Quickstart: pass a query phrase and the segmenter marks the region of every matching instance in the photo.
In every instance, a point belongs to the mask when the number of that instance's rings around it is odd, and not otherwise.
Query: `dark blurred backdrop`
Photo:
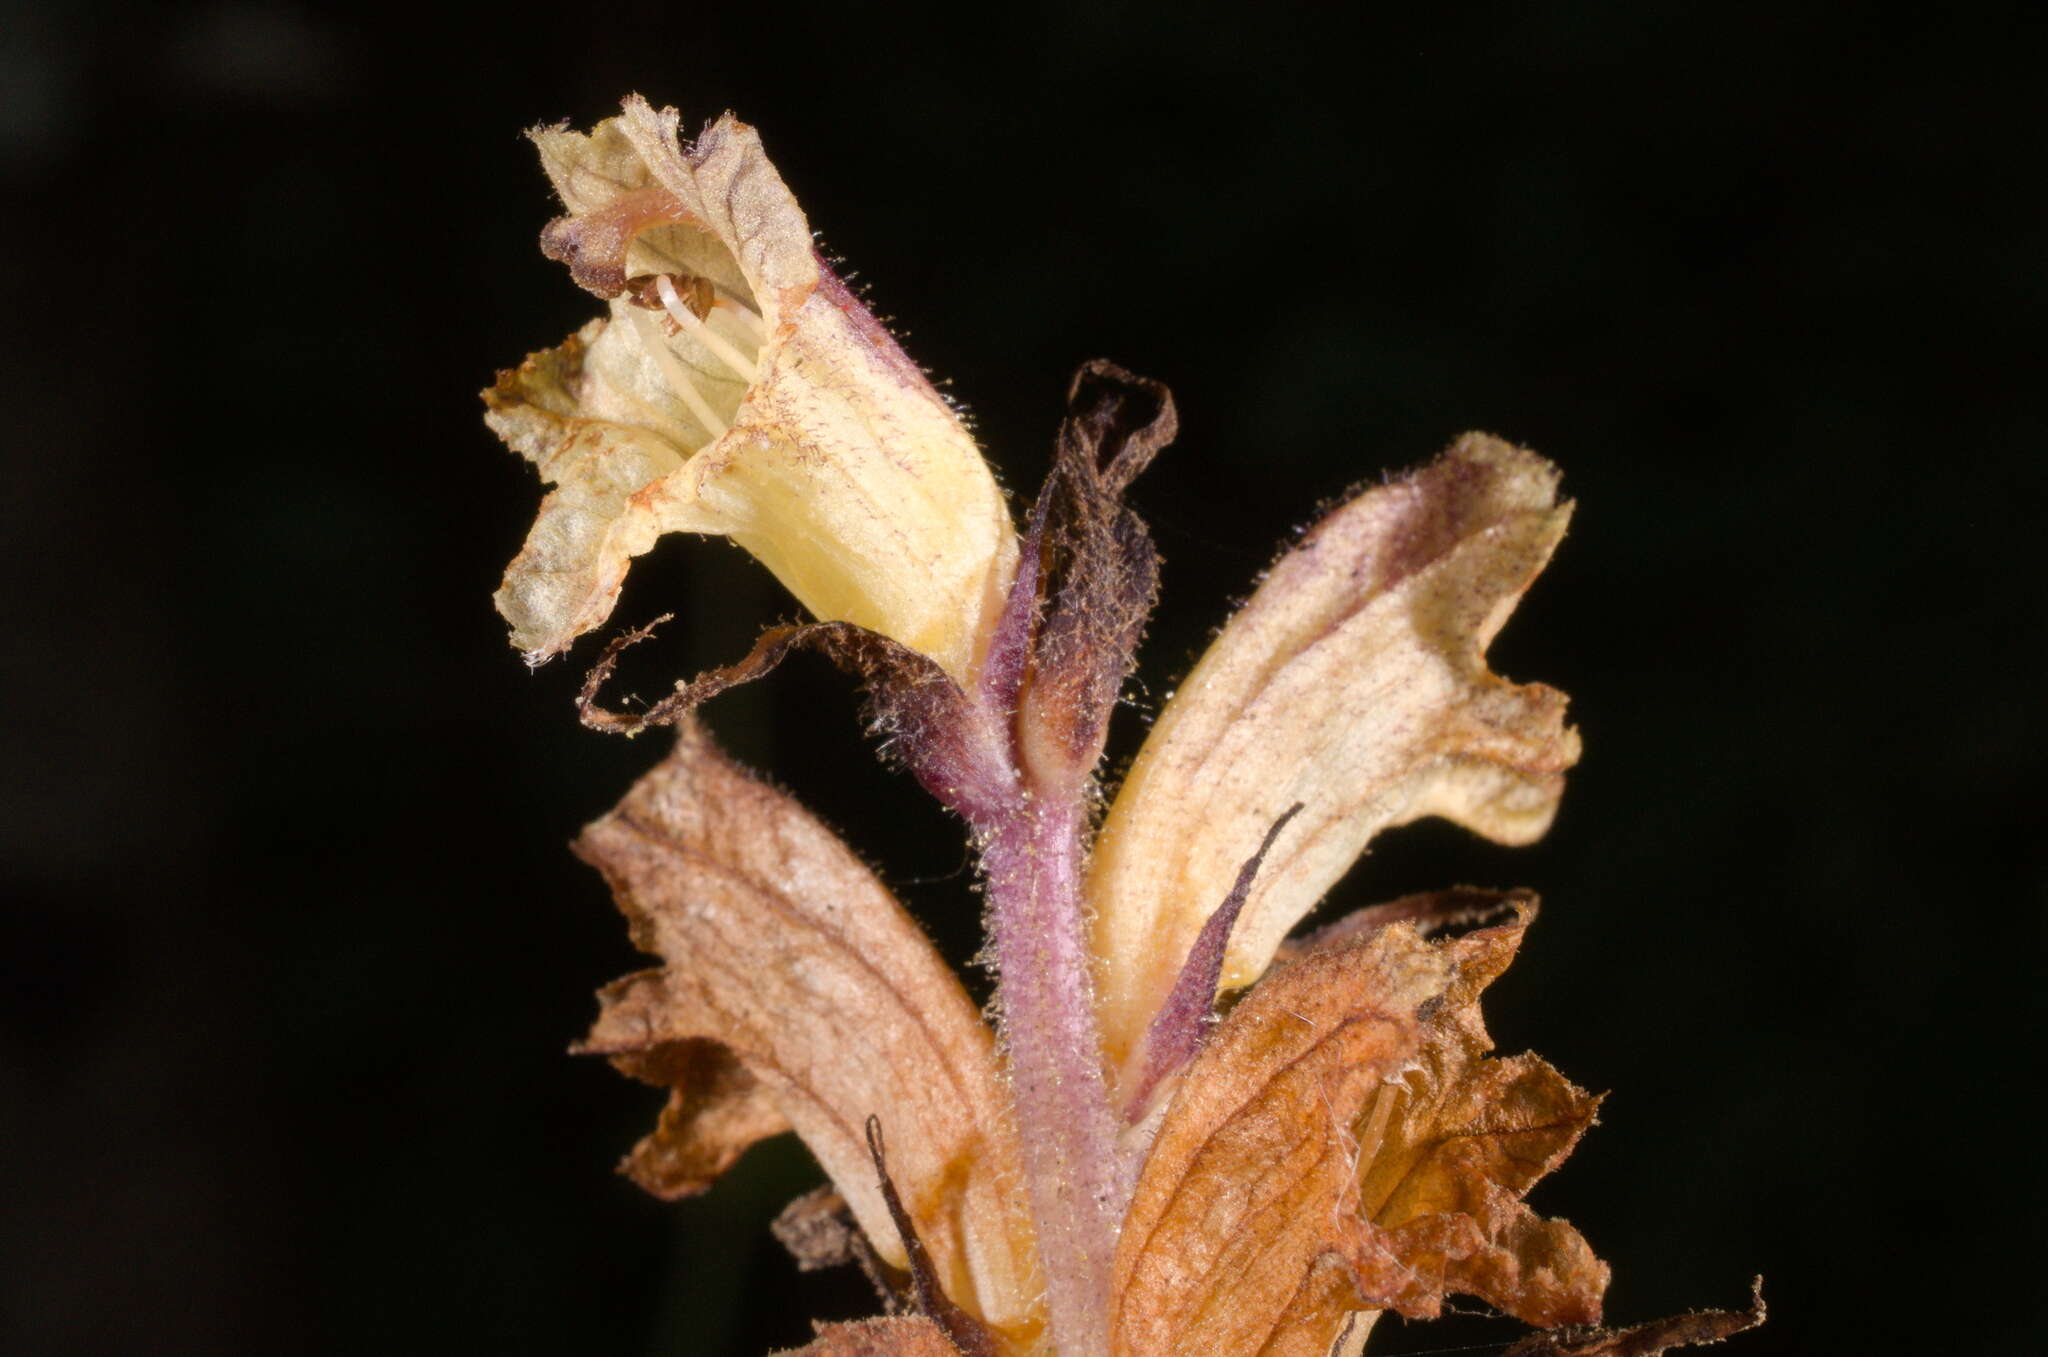
[[[1498,1038],[1612,1094],[1600,1128],[1537,1197],[1614,1261],[1617,1321],[1740,1301],[1762,1271],[1775,1317],[1746,1354],[2039,1351],[2035,997],[2042,965],[2044,712],[2023,639],[2041,624],[2043,204],[2037,7],[1780,5],[1758,18],[1703,4],[1188,8],[1108,3],[919,10],[617,3],[367,18],[358,6],[9,4],[0,18],[0,287],[4,287],[6,767],[0,774],[0,1349],[16,1354],[589,1352],[752,1357],[870,1304],[855,1278],[797,1278],[764,1224],[814,1174],[794,1144],[764,1146],[707,1199],[663,1206],[609,1173],[660,1098],[564,1048],[593,1014],[592,987],[639,964],[599,882],[564,847],[660,750],[582,732],[569,705],[586,654],[531,677],[508,648],[488,597],[530,520],[538,484],[480,425],[475,390],[594,309],[534,244],[552,205],[521,128],[604,116],[636,88],[697,124],[729,106],[754,123],[812,219],[924,364],[953,381],[1013,491],[1036,485],[1071,368],[1105,354],[1175,387],[1186,433],[1137,493],[1166,553],[1165,594],[1119,749],[1286,534],[1326,498],[1482,427],[1550,454],[1581,504],[1574,535],[1495,649],[1498,669],[1569,690],[1588,750],[1551,838],[1514,852],[1427,825],[1385,839],[1328,908],[1461,880],[1540,889],[1546,915],[1489,1008]],[[964,961],[977,911],[955,830],[869,757],[846,683],[808,659],[713,708],[714,728],[843,827]],[[672,539],[632,578],[618,620],[684,614],[628,678],[642,692],[731,656],[789,604],[730,547]],[[1389,1322],[1375,1351],[1495,1351],[1515,1328],[1471,1314],[1429,1327]]]

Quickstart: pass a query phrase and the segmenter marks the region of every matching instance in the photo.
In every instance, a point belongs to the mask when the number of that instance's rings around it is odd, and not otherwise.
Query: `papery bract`
[[[611,1056],[625,1071],[671,1089],[669,1111],[625,1165],[638,1182],[666,1196],[700,1191],[752,1140],[793,1126],[827,1169],[877,1253],[898,1269],[909,1262],[883,1199],[862,1129],[867,1117],[879,1116],[888,1132],[889,1169],[950,1298],[1021,1344],[1043,1326],[1031,1225],[1020,1200],[1018,1150],[992,1037],[954,975],[889,893],[838,839],[785,796],[732,766],[695,725],[684,725],[672,754],[579,841],[579,852],[605,874],[641,948],[666,964],[612,985],[584,1051]]]
[[[1433,1316],[1449,1290],[1472,1294],[1533,1323],[1596,1321],[1608,1272],[1569,1225],[1535,1217],[1520,1197],[1571,1150],[1596,1104],[1533,1057],[1494,1060],[1477,1007],[1479,993],[1510,961],[1530,911],[1514,922],[1446,943],[1424,942],[1410,922],[1382,927],[1284,963],[1259,982],[1226,1017],[1182,1081],[1148,1154],[1118,1252],[1116,1357],[1161,1357],[1191,1351],[1252,1354],[1328,1352],[1357,1311],[1391,1308],[1413,1316]]]
[[[1303,960],[1253,990],[1223,1023],[1185,1076],[1146,1159],[1119,1244],[1113,1353],[1118,1357],[1169,1357],[1192,1352],[1258,1354],[1281,1333],[1283,1317],[1319,1258],[1340,1248],[1357,1189],[1356,1149],[1349,1124],[1359,1107],[1411,1061],[1421,1036],[1416,1010],[1446,984],[1447,967],[1411,930],[1385,932],[1370,953]],[[1346,1308],[1287,1321],[1312,1327],[1326,1351]]]

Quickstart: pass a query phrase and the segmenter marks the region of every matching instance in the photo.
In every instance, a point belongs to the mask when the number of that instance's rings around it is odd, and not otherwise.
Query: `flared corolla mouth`
[[[703,276],[682,272],[659,272],[632,276],[614,315],[632,326],[645,351],[654,359],[670,389],[705,435],[699,448],[725,435],[748,388],[760,378],[760,355],[767,336],[766,323],[749,300]]]
[[[662,433],[694,453],[725,435],[749,389],[761,376],[763,348],[772,327],[731,249],[699,224],[671,192],[654,188],[627,194],[601,210],[557,220],[542,235],[543,252],[568,265],[578,283],[612,302],[613,324],[624,325],[658,370],[664,387],[686,418],[658,420]]]
[[[1002,495],[972,438],[919,370],[819,260],[809,224],[763,154],[753,130],[724,117],[687,146],[679,140],[676,113],[629,99],[622,114],[586,134],[558,126],[533,135],[566,212],[542,231],[541,250],[607,306],[606,317],[501,378],[486,396],[493,427],[554,486],[498,596],[518,646],[533,659],[554,656],[608,617],[630,562],[670,531],[723,534],[761,561],[820,620],[853,623],[931,657],[956,678],[970,674],[1014,570],[1016,543]]]

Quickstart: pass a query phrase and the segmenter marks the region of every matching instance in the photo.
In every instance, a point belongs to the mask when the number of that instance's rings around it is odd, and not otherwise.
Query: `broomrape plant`
[[[582,692],[584,721],[615,732],[674,726],[674,749],[578,841],[658,965],[609,986],[584,1049],[670,1092],[659,1123],[623,1166],[643,1188],[670,1199],[702,1191],[757,1139],[794,1129],[832,1179],[775,1224],[805,1267],[859,1260],[881,1288],[886,1317],[823,1327],[805,1354],[1291,1357],[1359,1352],[1379,1313],[1432,1317],[1458,1291],[1543,1328],[1517,1354],[1650,1353],[1748,1328],[1762,1308],[1596,1331],[1608,1270],[1570,1224],[1537,1216],[1522,1200],[1591,1125],[1598,1102],[1532,1055],[1495,1057],[1478,1006],[1537,913],[1529,893],[1452,889],[1374,906],[1305,936],[1289,934],[1382,829],[1433,814],[1508,844],[1546,830],[1580,745],[1557,691],[1490,673],[1484,651],[1566,531],[1552,465],[1486,435],[1464,435],[1432,463],[1342,502],[1283,554],[1174,694],[1098,824],[1096,783],[1108,720],[1155,596],[1158,557],[1125,491],[1176,432],[1168,390],[1101,361],[1076,375],[1050,472],[1020,531],[974,441],[923,375],[818,256],[807,221],[748,127],[727,116],[684,143],[676,114],[634,99],[588,134],[557,126],[531,134],[565,209],[541,245],[609,308],[558,348],[534,355],[486,391],[487,422],[553,485],[496,601],[530,663],[557,655],[608,618],[631,560],[669,531],[725,534],[768,566],[817,620],[768,630],[748,655],[632,715],[597,700],[629,632],[607,648]],[[723,757],[692,711],[800,646],[820,649],[860,679],[892,753],[968,827],[986,885],[993,1028],[888,888],[796,801]]]

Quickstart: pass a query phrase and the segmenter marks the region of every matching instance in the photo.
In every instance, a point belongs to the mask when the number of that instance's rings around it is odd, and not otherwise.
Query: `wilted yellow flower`
[[[818,619],[857,623],[930,656],[958,680],[972,673],[1015,568],[1016,543],[1002,495],[971,437],[924,375],[818,257],[806,219],[749,128],[726,115],[687,148],[678,139],[678,115],[635,98],[587,135],[557,126],[531,134],[568,214],[548,227],[542,247],[609,304],[609,315],[505,374],[485,394],[490,426],[555,485],[495,600],[530,662],[551,658],[609,617],[631,559],[670,531],[725,534],[764,563]]]

